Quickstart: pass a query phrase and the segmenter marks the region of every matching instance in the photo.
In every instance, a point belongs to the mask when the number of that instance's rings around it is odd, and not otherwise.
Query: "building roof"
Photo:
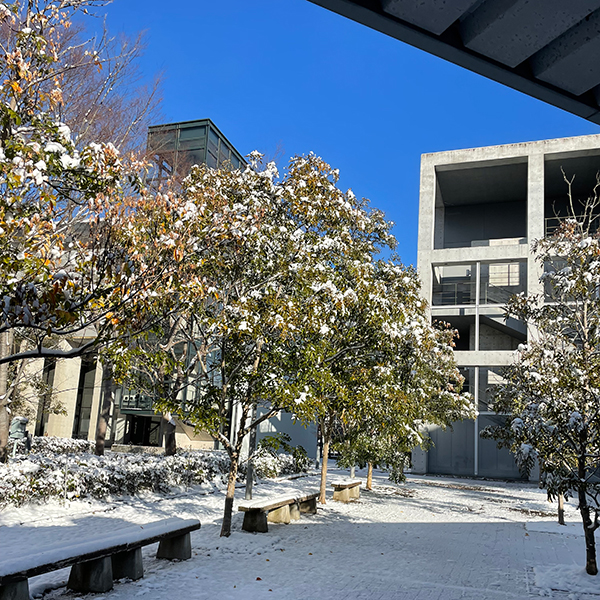
[[[600,125],[600,0],[310,0],[310,1],[390,36]]]

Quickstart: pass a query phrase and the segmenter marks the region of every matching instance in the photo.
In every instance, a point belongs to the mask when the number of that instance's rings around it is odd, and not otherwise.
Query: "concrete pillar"
[[[544,155],[541,150],[529,155],[528,168],[527,226],[527,235],[528,243],[530,248],[534,241],[543,238],[545,234],[544,209]],[[537,263],[533,254],[529,253],[527,264],[527,294],[539,294],[543,293],[543,287],[539,280],[542,273],[542,268]]]
[[[191,540],[190,533],[187,533],[180,536],[167,538],[160,541],[157,553],[157,558],[165,558],[171,560],[177,559],[180,560],[186,560],[191,558]]]
[[[422,297],[431,299],[432,271],[430,261],[431,252],[434,247],[434,234],[436,211],[435,207],[436,187],[436,176],[434,164],[428,154],[421,157],[420,194],[420,204],[418,234],[418,257],[417,266],[419,277],[422,283]]]
[[[93,393],[88,436],[88,440],[95,440],[98,420],[100,409],[100,405],[102,390],[102,379],[103,371],[101,361],[97,359],[96,363],[96,367],[94,383],[94,389]]]
[[[143,577],[142,547],[140,547],[133,550],[126,551],[115,554],[111,556],[113,579],[117,580],[127,578],[133,580],[137,580]]]
[[[29,595],[28,580],[22,580],[16,582],[0,585],[0,600],[29,600],[30,596]]]
[[[54,377],[54,393],[56,401],[60,403],[66,411],[66,415],[49,414],[46,431],[48,435],[68,438],[72,438],[73,428],[73,423],[75,414],[81,366],[81,358],[57,359]]]
[[[83,562],[72,566],[67,586],[68,588],[78,592],[89,593],[89,592],[98,593],[107,592],[113,588],[113,580],[111,556]]]

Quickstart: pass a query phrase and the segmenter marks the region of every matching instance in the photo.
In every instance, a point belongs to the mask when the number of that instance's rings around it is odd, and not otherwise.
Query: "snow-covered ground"
[[[412,476],[402,485],[391,484],[384,473],[375,473],[373,491],[361,491],[361,500],[346,504],[329,501],[314,514],[288,525],[270,524],[268,534],[252,534],[241,531],[242,513],[235,512],[231,537],[219,538],[224,491],[207,485],[166,496],[152,495],[101,502],[78,501],[21,507],[0,512],[0,559],[13,558],[63,539],[67,543],[136,523],[145,523],[172,516],[201,519],[202,528],[192,534],[193,558],[186,562],[171,562],[155,559],[156,545],[144,549],[145,577],[137,582],[117,582],[111,593],[88,596],[90,600],[119,600],[146,596],[155,600],[234,600],[322,598],[328,600],[429,600],[529,598],[543,596],[584,600],[600,598],[600,578],[588,577],[583,570],[585,550],[577,512],[572,501],[566,504],[567,527],[556,524],[556,505],[547,503],[544,492],[527,483],[506,483]],[[81,596],[65,589],[68,569],[30,579],[30,590],[35,597],[64,600]],[[299,489],[317,491],[318,476],[313,474],[293,480],[262,482],[255,486],[254,499]],[[236,504],[243,499],[244,490],[240,487]],[[348,472],[331,470],[332,478]],[[356,472],[364,480],[365,472]]]

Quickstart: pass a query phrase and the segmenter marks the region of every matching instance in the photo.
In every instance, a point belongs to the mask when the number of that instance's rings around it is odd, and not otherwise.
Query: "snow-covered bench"
[[[200,528],[200,522],[195,519],[170,518],[142,525],[132,526],[99,535],[91,534],[88,540],[70,545],[60,544],[46,546],[44,550],[21,557],[0,560],[0,600],[29,600],[28,578],[45,573],[71,566],[68,587],[79,592],[105,592],[113,588],[113,579],[127,578],[137,580],[143,576],[143,569],[141,547],[159,541],[158,558],[187,560],[191,557],[191,547],[190,532]]]
[[[278,523],[290,523],[290,521],[300,519],[300,513],[307,513],[315,514],[317,511],[317,501],[318,493],[311,494],[279,496],[278,497],[252,501],[244,505],[238,505],[238,511],[245,511],[242,529],[251,532],[268,532],[268,527],[267,522]]]
[[[360,496],[360,486],[362,482],[359,480],[339,480],[331,483],[334,489],[333,500],[343,502],[348,502],[352,499],[358,499]]]

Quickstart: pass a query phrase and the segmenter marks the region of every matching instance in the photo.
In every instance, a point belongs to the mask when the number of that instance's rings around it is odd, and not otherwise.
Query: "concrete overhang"
[[[392,37],[600,125],[600,0],[309,0],[314,3]]]

